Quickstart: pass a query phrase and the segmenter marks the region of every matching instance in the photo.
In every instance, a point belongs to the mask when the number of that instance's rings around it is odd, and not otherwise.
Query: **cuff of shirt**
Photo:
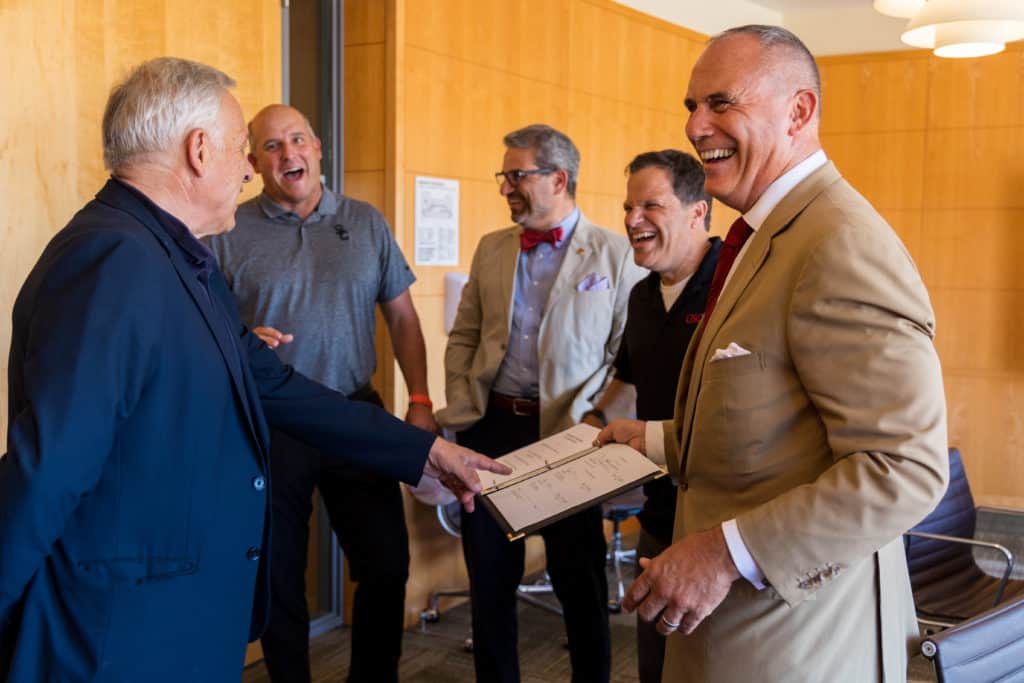
[[[758,590],[762,590],[766,587],[765,582],[765,575],[749,552],[741,536],[735,519],[730,519],[722,523],[722,529],[730,555],[740,574]]]
[[[646,456],[657,465],[664,467],[667,463],[664,442],[664,432],[663,423],[659,421],[647,421],[645,424],[645,444]]]

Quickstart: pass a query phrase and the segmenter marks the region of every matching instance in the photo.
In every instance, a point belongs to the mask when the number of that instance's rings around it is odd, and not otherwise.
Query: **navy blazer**
[[[134,190],[113,179],[49,244],[15,300],[10,360],[8,452],[0,468],[0,680],[34,683],[41,681],[238,681],[247,640],[257,637],[267,618],[268,586],[264,558],[270,556],[268,424],[351,462],[413,484],[420,478],[433,437],[366,403],[350,401],[293,371],[242,324],[224,280],[216,268],[201,282],[195,265],[160,223],[171,218]]]

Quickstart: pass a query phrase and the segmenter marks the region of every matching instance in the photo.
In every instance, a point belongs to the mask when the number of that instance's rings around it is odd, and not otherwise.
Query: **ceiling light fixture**
[[[1024,39],[1024,0],[874,0],[873,6],[879,12],[893,16],[902,16],[911,18],[900,38],[903,42],[914,47],[933,49],[934,54],[941,57],[979,57],[1004,51],[1006,42]]]
[[[873,8],[878,12],[886,16],[909,19],[925,4],[925,0],[873,0]]]

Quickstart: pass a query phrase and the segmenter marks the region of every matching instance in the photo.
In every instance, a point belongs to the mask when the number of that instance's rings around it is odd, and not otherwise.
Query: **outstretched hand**
[[[631,419],[617,419],[612,421],[600,431],[596,438],[595,445],[600,446],[611,442],[625,444],[646,455],[645,433],[646,421]]]
[[[424,474],[437,479],[457,497],[467,512],[474,512],[474,495],[483,488],[476,470],[483,470],[505,475],[512,473],[511,468],[481,454],[438,437],[431,448],[424,470]]]
[[[621,606],[629,612],[636,611],[639,617],[650,622],[655,622],[658,632],[666,636],[677,629],[688,635],[725,599],[733,582],[741,577],[733,562],[720,526],[710,530],[685,537],[652,559],[642,558],[638,562],[644,571],[629,588]]]
[[[289,333],[283,333],[275,328],[267,326],[253,327],[252,332],[258,336],[269,348],[273,349],[277,348],[280,344],[286,344],[292,342],[295,337]]]

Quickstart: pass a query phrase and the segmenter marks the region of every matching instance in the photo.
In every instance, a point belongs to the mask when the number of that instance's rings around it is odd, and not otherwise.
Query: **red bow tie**
[[[563,231],[561,227],[556,227],[546,231],[530,229],[524,229],[520,237],[522,251],[530,251],[540,243],[545,242],[550,243],[553,247],[558,248],[562,240]]]

